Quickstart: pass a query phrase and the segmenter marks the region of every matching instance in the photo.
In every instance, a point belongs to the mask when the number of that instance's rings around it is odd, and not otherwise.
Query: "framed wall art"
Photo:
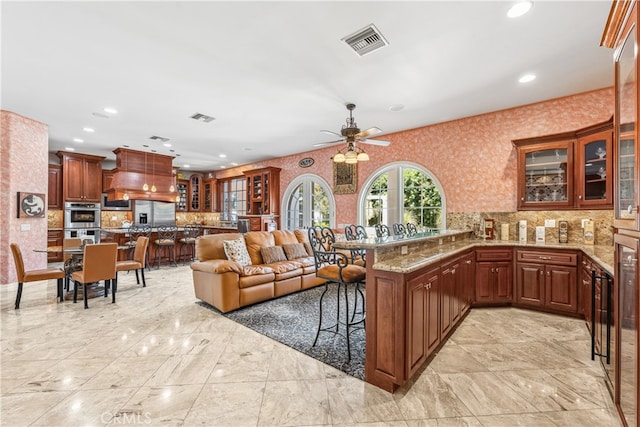
[[[17,218],[44,218],[46,212],[45,195],[40,193],[22,192],[17,192]]]
[[[357,186],[357,164],[338,163],[334,163],[334,194],[351,194],[356,192]]]

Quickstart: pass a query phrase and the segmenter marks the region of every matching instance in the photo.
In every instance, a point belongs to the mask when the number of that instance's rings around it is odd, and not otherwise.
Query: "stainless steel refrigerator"
[[[175,203],[143,200],[136,200],[134,203],[133,218],[133,222],[137,224],[148,224],[154,227],[162,225],[175,225]]]

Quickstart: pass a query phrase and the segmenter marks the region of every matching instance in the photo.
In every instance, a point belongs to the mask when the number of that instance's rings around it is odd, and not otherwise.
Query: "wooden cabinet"
[[[189,180],[189,186],[188,209],[191,212],[199,212],[201,209],[201,200],[202,192],[201,194],[202,179],[202,175],[198,174],[192,174]]]
[[[211,177],[207,177],[202,180],[202,212],[215,212],[218,210],[217,205],[217,180]]]
[[[518,210],[567,209],[610,209],[612,205],[612,180],[613,164],[610,158],[612,150],[612,120],[574,131],[538,137],[515,140],[513,142],[517,150],[517,186]]]
[[[587,327],[592,333],[592,289],[591,283],[592,281],[592,270],[594,269],[594,265],[591,259],[583,254],[582,267],[580,271],[580,280],[578,284],[579,288],[579,305],[584,316]]]
[[[500,303],[511,302],[513,298],[513,266],[512,268],[513,251],[509,248],[494,248],[490,249],[476,249],[476,262],[475,301],[478,303]]]
[[[516,283],[516,302],[523,305],[542,307],[553,310],[574,313],[578,312],[577,261],[577,253],[565,251],[539,251],[517,250]]]
[[[48,194],[47,201],[48,209],[53,210],[63,209],[62,190],[62,167],[58,165],[49,164],[48,169]]]
[[[407,309],[406,326],[407,330],[406,365],[408,371],[406,377],[410,378],[422,365],[439,344],[440,340],[439,317],[440,310],[439,293],[439,273],[440,269],[436,267],[417,276],[407,282]]]
[[[279,178],[280,168],[268,167],[244,172],[246,177],[247,195],[247,202],[246,215],[257,215],[270,214],[275,215],[279,214]]]
[[[176,211],[184,212],[188,210],[187,200],[189,192],[189,180],[178,179],[176,182],[177,201],[176,202]]]
[[[443,263],[441,268],[440,293],[440,332],[441,336],[446,336],[462,318],[465,313],[469,310],[471,304],[473,291],[473,253],[471,252],[458,256],[448,262]]]
[[[114,170],[109,170],[103,169],[102,172],[102,192],[105,193],[110,189],[112,188],[112,183],[114,175]]]
[[[474,300],[475,288],[475,270],[474,253],[470,251],[466,254],[462,255],[460,259],[459,285],[461,290],[459,295],[461,300],[460,305],[461,315],[464,315],[471,307]]]
[[[47,235],[48,239],[47,244],[48,247],[53,246],[63,246],[63,230],[48,230]],[[62,252],[58,252],[54,253],[47,253],[47,262],[63,262],[63,256]]]
[[[102,171],[101,164],[104,157],[81,154],[71,153],[60,151],[56,154],[61,158],[63,179],[62,184],[63,192],[62,190],[63,202],[72,201],[93,202],[100,203],[102,191]]]

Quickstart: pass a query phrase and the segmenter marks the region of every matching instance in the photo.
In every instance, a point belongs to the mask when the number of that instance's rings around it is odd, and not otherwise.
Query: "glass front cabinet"
[[[612,120],[575,131],[538,137],[515,140],[513,142],[517,150],[518,190],[518,209],[523,210],[587,208],[591,209],[612,208],[612,164],[611,160],[612,136]]]

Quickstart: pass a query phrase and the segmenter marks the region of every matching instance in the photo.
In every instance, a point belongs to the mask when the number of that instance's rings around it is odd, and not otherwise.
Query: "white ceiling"
[[[191,165],[192,170],[211,170],[313,150],[313,144],[335,139],[319,130],[326,129],[339,132],[348,114],[345,103],[356,103],[354,115],[361,130],[377,125],[385,134],[614,85],[611,50],[598,46],[612,2],[608,1],[536,1],[528,14],[512,20],[505,15],[512,1],[469,1],[243,2],[1,2],[1,107],[48,124],[51,153],[74,146],[75,151],[114,157],[112,150],[121,145],[178,156],[173,166]],[[361,58],[340,39],[373,23],[390,44]],[[189,118],[196,112],[216,117],[212,123],[202,123]],[[520,84],[517,78],[530,71],[538,76],[532,83]],[[95,117],[108,105],[119,111],[110,118]],[[171,149],[149,139],[152,135],[170,138]],[[400,112],[389,111],[390,105],[405,105]],[[82,131],[85,125],[96,129],[92,135]],[[72,138],[83,138],[85,143],[74,143]]]

